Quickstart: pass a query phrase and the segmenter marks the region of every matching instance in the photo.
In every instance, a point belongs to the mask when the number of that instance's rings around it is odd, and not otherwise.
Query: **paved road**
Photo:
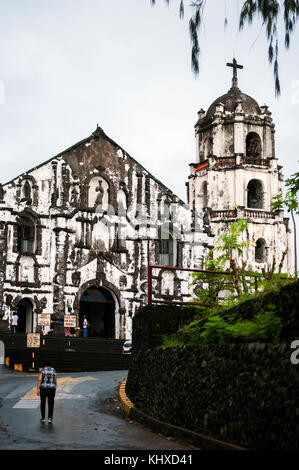
[[[80,373],[58,374],[58,388],[55,399],[54,420],[52,425],[40,423],[39,399],[35,392],[36,388],[37,374],[14,372],[0,365],[0,450],[134,450],[190,450],[190,447],[155,433],[141,425],[131,421],[124,415],[117,398],[117,388],[126,376],[126,371],[111,371]]]

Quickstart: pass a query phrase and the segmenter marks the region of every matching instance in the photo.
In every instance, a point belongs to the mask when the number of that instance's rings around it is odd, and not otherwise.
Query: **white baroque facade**
[[[19,332],[41,331],[37,315],[46,313],[51,315],[51,325],[45,328],[45,333],[52,329],[63,334],[64,315],[76,314],[78,326],[82,326],[84,314],[88,317],[91,335],[112,338],[130,338],[133,316],[138,308],[147,303],[147,271],[148,261],[154,265],[189,267],[200,266],[210,239],[199,224],[195,227],[193,212],[175,195],[148,172],[105,134],[100,127],[93,134],[50,160],[12,180],[0,188],[0,208],[1,212],[0,233],[0,300],[2,327],[7,329],[13,310],[19,313]],[[157,269],[153,273],[152,298],[190,300],[189,277],[185,272]]]

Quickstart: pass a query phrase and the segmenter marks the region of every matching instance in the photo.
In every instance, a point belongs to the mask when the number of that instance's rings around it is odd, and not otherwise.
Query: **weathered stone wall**
[[[202,225],[199,220],[195,231],[193,212],[180,199],[105,134],[99,127],[91,136],[79,142],[55,157],[0,187],[0,211],[1,215],[0,234],[0,318],[8,321],[21,300],[25,298],[32,304],[31,330],[38,331],[37,318],[38,313],[49,313],[55,323],[62,322],[65,314],[70,313],[76,314],[79,322],[79,307],[81,294],[91,286],[103,287],[112,294],[115,304],[115,338],[130,338],[132,319],[135,313],[147,300],[147,274],[148,250],[151,264],[160,264],[161,238],[159,231],[167,226],[176,236],[173,250],[177,265],[182,267],[201,266],[208,243],[208,236],[200,230]],[[189,278],[183,273],[163,273],[153,272],[153,296],[171,296],[183,301],[190,299]],[[30,219],[33,235],[31,235],[33,247],[25,250],[21,245],[23,219]]]
[[[291,363],[291,342],[299,337],[299,280],[277,291],[244,303],[224,313],[246,319],[251,319],[257,312],[266,311],[269,306],[275,306],[277,313],[283,319],[282,344],[201,344],[194,346],[187,345],[173,348],[157,348],[161,343],[162,335],[176,331],[184,322],[190,320],[196,312],[195,308],[170,306],[147,306],[137,313],[133,321],[133,356],[128,375],[126,391],[134,405],[157,419],[207,435],[211,437],[254,449],[299,449],[299,365]]]
[[[134,351],[145,350],[161,345],[163,335],[168,335],[177,331],[183,324],[191,321],[196,314],[196,308],[192,307],[186,307],[168,304],[170,305],[148,305],[140,309],[133,318],[133,323],[132,342]]]
[[[158,419],[211,437],[243,446],[250,449],[299,449],[299,425],[298,421],[299,407],[298,397],[299,385],[299,365],[293,365],[290,360],[291,351],[290,344],[272,345],[268,344],[202,345],[163,349],[156,349],[135,351],[129,371],[126,389],[127,394],[133,403],[144,412]]]

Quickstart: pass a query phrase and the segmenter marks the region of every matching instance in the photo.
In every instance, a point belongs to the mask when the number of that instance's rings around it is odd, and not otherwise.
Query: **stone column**
[[[7,243],[7,226],[4,222],[0,222],[0,318],[3,317],[4,313],[3,305],[4,305],[3,293],[3,289],[5,278],[6,263]]]
[[[67,229],[59,228],[55,228],[54,230],[56,238],[56,258],[54,280],[54,291],[53,306],[54,314],[53,312],[54,328],[54,335],[59,335],[64,334],[64,330],[63,325],[65,310],[65,304],[64,291],[66,283],[66,265],[68,249],[67,244],[68,238]]]

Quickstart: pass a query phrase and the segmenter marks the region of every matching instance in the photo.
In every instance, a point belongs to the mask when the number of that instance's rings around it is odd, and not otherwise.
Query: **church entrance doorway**
[[[115,338],[115,303],[112,295],[110,291],[102,287],[91,286],[82,295],[80,299],[79,314],[79,324],[82,329],[84,315],[87,318],[89,327],[88,328],[88,336],[107,338]]]
[[[17,330],[19,332],[27,333],[28,332],[32,332],[33,330],[33,307],[32,302],[28,299],[25,298],[20,301],[17,306],[18,323]]]

